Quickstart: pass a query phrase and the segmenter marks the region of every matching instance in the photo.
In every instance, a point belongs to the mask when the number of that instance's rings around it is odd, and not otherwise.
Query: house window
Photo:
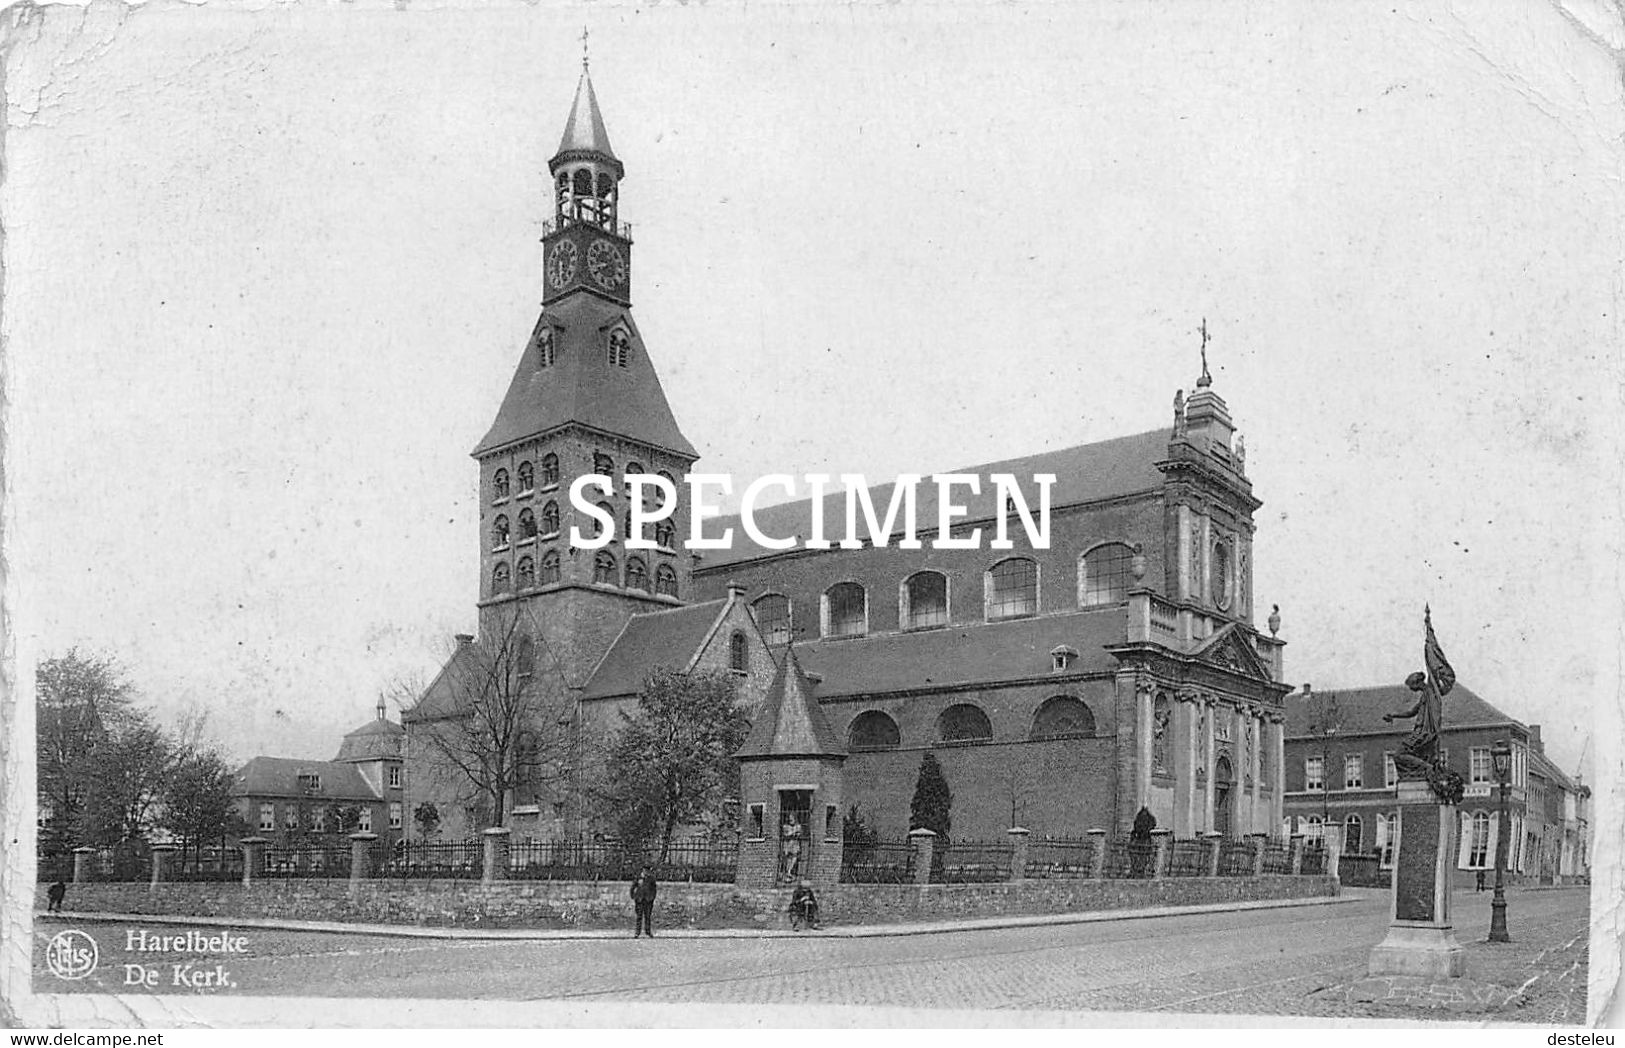
[[[542,535],[547,536],[557,535],[560,530],[560,509],[557,502],[550,500],[544,505],[542,513],[541,530]]]
[[[937,725],[939,741],[945,744],[958,744],[991,741],[992,737],[991,723],[985,713],[974,704],[965,703],[951,706],[944,710],[938,719]]]
[[[1307,839],[1316,840],[1322,840],[1324,827],[1321,816],[1311,815],[1307,818],[1304,830],[1304,835]]]
[[[520,559],[517,564],[517,571],[518,589],[523,590],[533,589],[535,585],[535,567],[533,559],[528,555]]]
[[[499,563],[493,567],[491,589],[493,595],[499,595],[508,592],[510,587],[511,571],[508,563]]]
[[[1494,782],[1493,765],[1490,747],[1471,747],[1470,752],[1470,782],[1477,784]]]
[[[544,325],[538,332],[536,337],[537,357],[537,368],[546,368],[554,365],[554,340],[552,328]]]
[[[1077,698],[1069,696],[1056,696],[1045,701],[1035,713],[1029,737],[1033,740],[1084,737],[1092,737],[1095,733],[1095,720],[1087,705]]]
[[[528,494],[534,489],[534,465],[528,461],[522,461],[517,468],[519,494]]]
[[[867,632],[866,594],[862,586],[854,582],[842,582],[830,587],[823,596],[825,618],[823,634],[828,637],[859,636]]]
[[[297,831],[299,828],[299,812],[296,805],[288,804],[284,809],[284,829],[291,831]]]
[[[372,810],[371,806],[363,805],[359,810],[359,821],[358,828],[360,832],[371,832],[373,828]]]
[[[787,643],[790,638],[790,603],[787,597],[777,594],[767,594],[754,601],[750,606],[758,626],[769,644]]]
[[[298,784],[301,790],[306,793],[318,792],[321,787],[321,780],[319,774],[311,773],[300,773],[297,777]]]
[[[398,765],[390,765],[388,771],[388,785],[392,788],[400,788],[402,783],[402,768]]]
[[[548,551],[542,558],[538,584],[545,585],[557,584],[560,580],[560,559],[557,550]]]
[[[986,574],[987,620],[992,621],[1031,616],[1037,613],[1038,595],[1038,570],[1036,562],[1025,558],[1011,558],[997,564]]]
[[[1133,556],[1132,550],[1126,545],[1119,543],[1107,543],[1089,551],[1083,558],[1079,605],[1087,607],[1127,601]]]
[[[1079,652],[1069,646],[1062,645],[1051,650],[1052,670],[1056,672],[1062,672],[1068,670],[1076,660]]]
[[[315,832],[320,833],[324,833],[328,831],[328,825],[327,810],[319,807],[313,812],[312,823],[312,827]]]
[[[506,515],[498,515],[493,522],[491,536],[492,550],[500,550],[505,548],[509,545],[510,531],[510,523]]]
[[[260,814],[258,827],[262,831],[275,831],[275,805],[270,803],[260,804]]]
[[[1360,815],[1351,813],[1346,817],[1344,837],[1344,852],[1348,854],[1359,854],[1363,847],[1363,823]]]
[[[933,571],[923,571],[910,576],[903,584],[901,617],[904,629],[914,629],[945,625],[949,622],[948,599],[948,580],[944,574]]]
[[[630,338],[625,329],[617,328],[610,333],[608,362],[612,367],[627,368],[629,364],[630,354]]]
[[[493,475],[492,480],[493,501],[508,499],[510,492],[509,472],[504,468],[498,468]]]
[[[648,591],[649,581],[646,565],[642,559],[634,556],[628,559],[626,569],[626,588]]]
[[[596,554],[594,561],[594,583],[614,586],[616,583],[616,561],[613,555],[605,551],[601,551]]]
[[[611,477],[614,471],[613,461],[609,455],[602,453],[594,453],[593,458],[593,473],[607,478]]]
[[[1398,780],[1397,766],[1392,752],[1384,752],[1384,780],[1385,788],[1396,788]]]
[[[535,664],[535,643],[529,636],[521,635],[517,641],[515,662],[518,674],[522,677],[529,676],[534,672]]]
[[[729,658],[729,667],[731,671],[743,674],[749,671],[749,651],[747,637],[743,631],[735,630],[730,637]]]
[[[536,539],[538,532],[534,512],[528,507],[521,511],[518,518],[519,536],[521,541]]]
[[[1363,754],[1350,754],[1345,756],[1344,775],[1344,789],[1355,789],[1363,787]]]
[[[403,824],[403,805],[399,802],[392,802],[389,806],[389,828],[393,830],[398,830],[402,828]]]
[[[853,721],[849,729],[849,749],[853,751],[875,751],[896,749],[900,744],[900,731],[894,720],[882,711],[870,710],[859,714]]]
[[[544,488],[557,486],[559,482],[559,460],[557,454],[549,453],[541,459],[541,483]]]
[[[1325,790],[1323,756],[1310,756],[1305,758],[1304,766],[1305,790]]]
[[[678,580],[675,570],[667,565],[660,565],[656,572],[656,594],[676,598],[678,594]]]
[[[747,814],[745,832],[747,838],[755,840],[765,839],[765,805],[760,803],[754,803],[747,806]]]
[[[1486,868],[1487,862],[1490,827],[1490,818],[1487,812],[1477,811],[1471,816],[1470,841],[1468,868]]]

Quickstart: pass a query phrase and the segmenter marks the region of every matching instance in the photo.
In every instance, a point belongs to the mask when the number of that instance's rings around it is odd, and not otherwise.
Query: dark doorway
[[[1220,757],[1216,764],[1214,772],[1214,830],[1227,839],[1233,835],[1233,826],[1231,810],[1233,787],[1233,769],[1227,757]]]

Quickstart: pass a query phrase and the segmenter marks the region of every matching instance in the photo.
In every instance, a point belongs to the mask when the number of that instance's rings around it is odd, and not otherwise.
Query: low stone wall
[[[627,884],[616,882],[502,882],[485,886],[475,881],[309,880],[262,881],[246,888],[239,883],[89,883],[69,885],[65,910],[163,915],[293,919],[426,926],[563,929],[629,928],[633,914]],[[1143,907],[1335,896],[1336,878],[1320,876],[1265,876],[1254,878],[1173,878],[1161,880],[1039,880],[1007,883],[950,885],[842,885],[819,893],[823,924],[846,926],[1128,909]],[[789,890],[743,890],[727,884],[667,884],[660,886],[655,917],[656,928],[784,928]],[[35,898],[37,910],[46,908],[43,885]]]

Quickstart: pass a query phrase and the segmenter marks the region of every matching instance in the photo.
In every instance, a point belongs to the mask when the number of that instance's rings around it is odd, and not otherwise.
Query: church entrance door
[[[1231,809],[1233,800],[1233,771],[1228,758],[1220,758],[1215,767],[1214,786],[1214,829],[1225,838],[1233,836],[1233,825]]]

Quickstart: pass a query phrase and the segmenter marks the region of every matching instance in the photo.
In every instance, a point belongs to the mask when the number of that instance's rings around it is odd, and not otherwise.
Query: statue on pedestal
[[[1413,672],[1405,681],[1407,688],[1417,693],[1417,701],[1409,710],[1384,715],[1383,720],[1388,723],[1402,719],[1416,719],[1413,728],[1402,744],[1394,763],[1400,780],[1426,780],[1442,802],[1454,804],[1461,800],[1465,788],[1461,777],[1444,766],[1440,759],[1438,739],[1442,723],[1442,701],[1455,685],[1455,673],[1444,655],[1431,626],[1430,609],[1425,609],[1425,638],[1424,659],[1428,672]]]

